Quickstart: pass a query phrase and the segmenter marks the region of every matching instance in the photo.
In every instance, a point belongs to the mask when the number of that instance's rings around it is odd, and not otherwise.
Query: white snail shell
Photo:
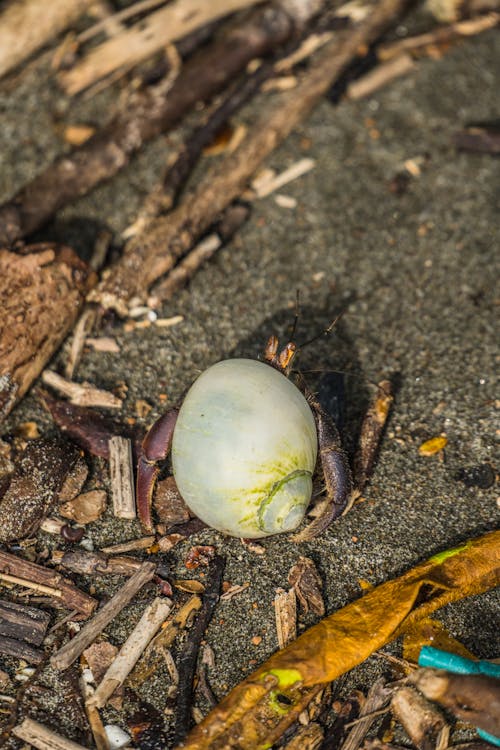
[[[293,530],[300,524],[311,498],[313,473],[317,456],[317,435],[314,417],[304,396],[284,375],[269,365],[255,360],[231,359],[214,364],[198,378],[188,392],[180,410],[174,432],[172,446],[172,459],[174,476],[181,495],[193,512],[207,524],[227,534],[240,537],[257,538]]]

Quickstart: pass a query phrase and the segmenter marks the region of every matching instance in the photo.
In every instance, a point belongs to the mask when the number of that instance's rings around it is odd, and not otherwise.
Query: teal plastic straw
[[[422,667],[429,667],[446,670],[453,673],[460,674],[481,674],[500,679],[500,665],[486,660],[473,660],[429,646],[423,646],[420,652],[418,663]],[[483,739],[496,746],[500,747],[500,737],[497,737],[481,729],[477,728],[478,735]]]
[[[482,674],[500,679],[500,665],[486,660],[480,660],[476,661],[429,646],[423,646],[420,653],[418,662],[420,666],[442,669],[459,674]]]

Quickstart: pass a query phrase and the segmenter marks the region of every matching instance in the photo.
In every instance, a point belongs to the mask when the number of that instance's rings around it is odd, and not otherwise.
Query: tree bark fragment
[[[16,253],[0,248],[0,306],[2,310],[0,321],[0,419],[4,418],[28,389],[74,325],[86,294],[95,282],[96,276],[76,254],[71,248],[49,243],[42,243],[25,247],[21,253]]]

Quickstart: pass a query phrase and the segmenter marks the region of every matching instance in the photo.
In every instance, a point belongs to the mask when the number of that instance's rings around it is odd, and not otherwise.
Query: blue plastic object
[[[453,673],[460,674],[481,674],[500,679],[500,664],[498,664],[484,660],[473,660],[429,646],[423,646],[420,652],[418,663],[422,667],[429,667],[446,670]],[[478,728],[477,730],[478,734],[481,738],[494,745],[500,747],[500,738],[493,735]]]
[[[458,674],[482,674],[500,679],[500,664],[496,664],[485,660],[473,660],[429,646],[423,646],[420,652],[418,663],[423,667],[429,667],[446,670]]]

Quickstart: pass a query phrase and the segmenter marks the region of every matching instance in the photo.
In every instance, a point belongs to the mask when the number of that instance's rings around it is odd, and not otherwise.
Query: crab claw
[[[158,463],[166,458],[170,449],[175,425],[179,411],[177,408],[173,408],[162,416],[155,422],[147,433],[142,443],[142,452],[138,460],[136,492],[136,501],[139,520],[146,531],[153,531],[151,509],[153,493],[157,477],[160,470]]]

